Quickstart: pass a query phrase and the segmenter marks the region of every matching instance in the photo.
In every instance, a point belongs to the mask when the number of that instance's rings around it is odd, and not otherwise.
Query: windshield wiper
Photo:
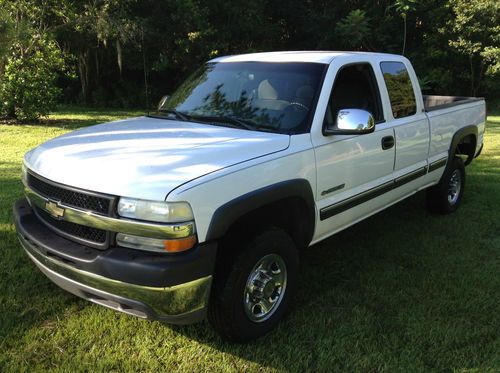
[[[176,110],[168,109],[163,109],[163,108],[158,110],[159,113],[163,113],[172,114],[178,119],[180,119],[184,121],[189,121],[191,120],[190,116],[184,113],[180,112]]]
[[[239,128],[243,128],[249,130],[255,130],[256,125],[253,122],[239,118],[231,116],[196,116],[196,119],[202,120],[203,121],[225,123],[235,126]]]

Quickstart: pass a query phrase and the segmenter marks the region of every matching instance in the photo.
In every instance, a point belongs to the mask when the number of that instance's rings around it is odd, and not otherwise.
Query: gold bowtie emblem
[[[62,208],[56,203],[51,201],[47,201],[45,205],[45,209],[49,214],[55,218],[60,218],[64,216],[64,208]]]

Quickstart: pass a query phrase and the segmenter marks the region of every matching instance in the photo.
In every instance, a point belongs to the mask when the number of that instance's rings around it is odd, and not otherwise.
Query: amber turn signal
[[[179,239],[165,240],[164,243],[164,247],[165,251],[173,253],[176,252],[180,252],[185,251],[190,249],[197,243],[197,239],[196,235],[193,235],[188,237]]]

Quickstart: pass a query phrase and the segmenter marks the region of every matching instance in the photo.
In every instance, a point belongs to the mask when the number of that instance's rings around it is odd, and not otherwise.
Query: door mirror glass
[[[324,131],[326,135],[340,134],[338,135],[355,134],[363,134],[373,132],[375,127],[375,121],[371,113],[367,111],[359,109],[354,109],[342,109],[338,111],[338,113],[335,124],[330,127],[326,127]]]
[[[157,108],[159,112],[161,110],[166,103],[170,97],[169,95],[166,95],[162,97],[159,103]]]

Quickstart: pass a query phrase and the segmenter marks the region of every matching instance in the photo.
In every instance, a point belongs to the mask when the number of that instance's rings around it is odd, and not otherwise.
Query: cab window
[[[388,92],[394,118],[397,119],[413,115],[416,113],[416,101],[411,80],[407,70],[404,64],[400,62],[382,62],[380,65],[384,79]]]
[[[371,65],[367,63],[359,63],[345,66],[341,68],[336,77],[329,101],[325,118],[325,126],[330,127],[335,125],[338,112],[343,109],[361,109],[370,112],[378,123],[383,121],[383,113],[381,108],[380,97],[377,83]]]

